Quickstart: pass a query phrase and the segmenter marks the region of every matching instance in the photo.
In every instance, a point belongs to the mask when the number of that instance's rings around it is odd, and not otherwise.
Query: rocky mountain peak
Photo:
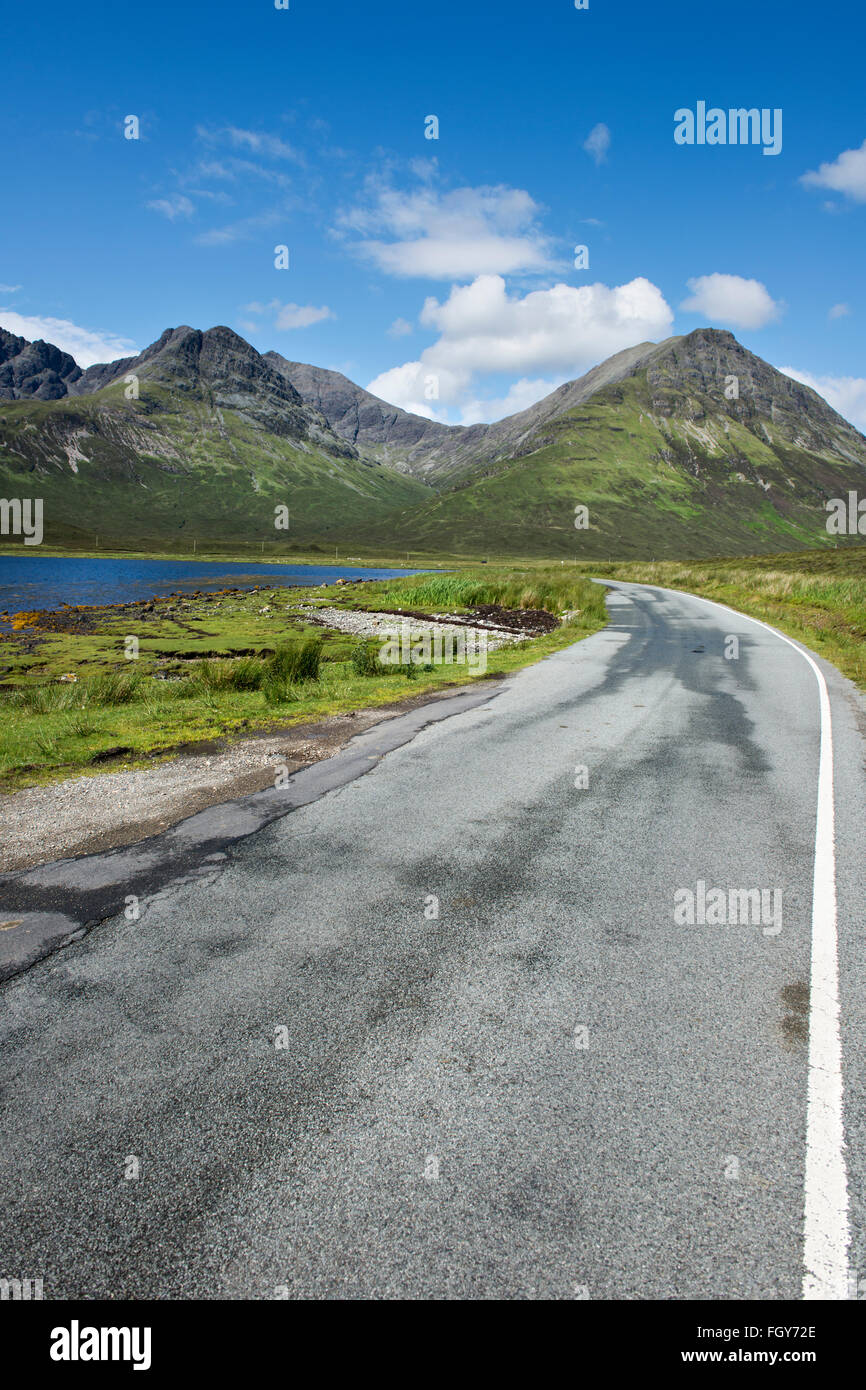
[[[56,400],[68,395],[68,387],[82,376],[81,369],[70,354],[41,339],[31,342],[0,328],[0,400],[15,400],[25,398]]]

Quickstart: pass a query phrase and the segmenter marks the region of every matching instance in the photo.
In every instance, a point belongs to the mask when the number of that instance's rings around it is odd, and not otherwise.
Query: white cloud
[[[828,318],[832,320],[851,315],[851,307],[846,303],[837,303],[832,306],[828,312]]]
[[[577,288],[566,284],[510,297],[501,276],[485,275],[466,286],[454,286],[444,303],[428,297],[421,313],[421,324],[439,330],[440,337],[415,360],[380,374],[367,389],[400,407],[439,418],[448,406],[472,411],[508,409],[516,400],[528,404],[533,381],[518,381],[504,401],[482,402],[474,385],[476,375],[497,372],[526,377],[532,372],[552,372],[562,379],[573,377],[617,351],[645,340],[666,336],[674,315],[658,288],[642,277],[614,288],[599,284]],[[438,405],[429,395],[431,379],[438,385]]]
[[[461,188],[444,193],[428,184],[411,192],[399,191],[377,180],[368,180],[366,201],[342,212],[338,218],[337,235],[360,234],[361,239],[352,243],[355,252],[393,276],[453,280],[467,279],[485,273],[510,274],[553,269],[548,240],[537,226],[541,209],[526,191],[504,185]]]
[[[611,141],[610,131],[606,124],[598,123],[593,128],[583,144],[583,149],[590,154],[597,166],[606,160],[607,154]]]
[[[826,188],[838,193],[842,193],[858,202],[866,202],[866,139],[859,149],[844,150],[834,161],[822,163],[817,171],[810,171],[801,176],[800,181],[806,187]]]
[[[373,379],[366,388],[379,398],[425,418],[447,422],[447,412],[434,410],[434,402],[441,392],[442,380],[440,373],[426,367],[419,361],[413,361],[391,369]],[[446,380],[446,388],[452,393],[459,383]]]
[[[327,319],[334,319],[337,315],[327,306],[316,307],[311,305],[303,306],[290,303],[282,307],[277,316],[275,327],[279,330],[286,330],[307,327]]]
[[[391,325],[388,330],[389,335],[396,337],[410,335],[414,330],[412,324],[405,319],[397,317]]]
[[[866,432],[866,378],[817,376],[787,365],[778,369],[786,375],[818,392],[836,411],[862,431]]]
[[[191,200],[185,195],[176,193],[167,198],[153,200],[148,202],[146,206],[150,209],[160,213],[172,221],[179,217],[190,217],[194,211],[194,206]]]
[[[14,285],[0,284],[0,293],[14,294],[23,288],[21,285]]]
[[[32,341],[42,339],[71,354],[81,368],[137,354],[139,350],[130,340],[81,327],[67,320],[37,316],[23,316],[8,310],[0,309],[0,324],[10,332]]]
[[[179,178],[183,184],[197,183],[209,179],[215,179],[236,183],[249,176],[263,179],[282,188],[288,188],[291,184],[291,177],[281,171],[272,169],[255,162],[232,156],[224,159],[209,159],[200,161],[190,170]],[[215,193],[211,197],[219,197]]]
[[[461,409],[460,423],[466,425],[500,419],[521,412],[550,394],[557,386],[562,384],[562,377],[550,380],[540,378],[532,379],[522,378],[511,386],[504,397],[496,398],[477,398],[464,404]]]
[[[328,306],[299,305],[294,303],[282,304],[279,300],[275,299],[265,304],[253,302],[242,307],[242,313],[268,318],[277,330],[289,330],[307,327],[324,320],[337,318],[335,314]],[[240,325],[250,332],[258,331],[260,325],[252,320],[242,320]]]
[[[234,199],[228,194],[221,190],[217,191],[208,190],[200,188],[194,188],[190,190],[195,197],[225,206],[230,206],[234,204]]]
[[[690,279],[686,282],[693,295],[680,304],[680,310],[701,314],[708,319],[746,329],[758,329],[778,318],[784,309],[782,302],[774,301],[763,284],[755,280],[733,275],[715,273]]]
[[[452,288],[449,298],[441,303],[428,297],[422,310],[421,322],[439,328],[450,363],[472,371],[570,370],[589,365],[625,347],[668,331],[673,316],[659,289],[642,277],[613,289],[600,283],[579,287],[560,283],[550,288],[509,297],[501,276],[481,276],[468,286]]]

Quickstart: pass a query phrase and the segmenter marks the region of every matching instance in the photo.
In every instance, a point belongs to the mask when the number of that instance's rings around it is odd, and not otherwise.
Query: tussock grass
[[[323,646],[323,639],[310,638],[305,640],[286,644],[278,648],[268,662],[268,673],[272,678],[297,683],[319,680]]]
[[[361,639],[352,649],[350,658],[355,673],[360,676],[384,675],[387,669],[379,659],[381,644],[374,639]]]
[[[127,704],[138,698],[141,682],[137,673],[108,672],[68,683],[24,686],[12,691],[4,692],[3,701],[7,708],[33,714],[49,714],[98,707],[109,707]]]
[[[420,575],[412,579],[383,585],[382,594],[390,605],[411,608],[467,609],[495,603],[513,609],[545,610],[558,615],[567,610],[578,608],[604,622],[605,614],[603,590],[575,574],[573,568],[551,566],[547,568],[528,570],[500,569],[481,573],[477,571],[444,575]]]
[[[268,658],[245,657],[232,660],[204,659],[196,662],[189,676],[175,688],[179,698],[191,698],[196,696],[213,697],[232,692],[262,691],[267,704],[285,701],[288,686],[319,681],[323,644],[322,639],[307,639],[283,644]],[[168,694],[174,693],[169,685]]]

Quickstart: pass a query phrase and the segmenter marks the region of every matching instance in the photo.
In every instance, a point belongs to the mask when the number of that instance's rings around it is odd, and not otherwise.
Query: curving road
[[[539,1298],[694,1299],[844,1297],[866,1273],[864,1237],[864,834],[864,703],[850,684],[821,661],[829,697],[822,716],[820,675],[801,652],[770,629],[695,597],[623,583],[611,589],[609,627],[424,726],[399,724],[361,736],[346,754],[198,826],[199,857],[180,854],[185,829],[140,848],[7,878],[3,906],[36,918],[88,918],[87,893],[141,896],[139,920],[116,915],[0,986],[1,1275],[44,1278],[46,1298]],[[835,833],[818,807],[822,725],[825,784],[833,752]],[[751,889],[765,890],[757,921],[742,922]]]

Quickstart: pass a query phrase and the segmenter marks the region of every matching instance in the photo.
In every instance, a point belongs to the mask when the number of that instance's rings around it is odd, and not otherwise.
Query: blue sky
[[[712,8],[687,1],[591,0],[583,11],[570,0],[465,0],[412,5],[403,0],[291,0],[287,11],[268,1],[59,5],[19,6],[6,32],[4,214],[0,239],[0,326],[59,343],[85,365],[143,348],[169,326],[228,324],[262,350],[338,369],[400,405],[455,422],[494,418],[521,408],[620,348],[709,324],[729,328],[754,352],[815,385],[836,407],[866,430],[866,370],[862,349],[866,308],[866,116],[862,72],[866,20],[858,4],[734,0]],[[698,104],[783,111],[781,153],[766,156],[761,145],[676,145],[674,112]],[[140,139],[123,138],[127,115],[140,117]],[[274,247],[289,246],[290,269],[275,269]],[[425,117],[438,117],[439,139],[425,139]],[[573,265],[576,245],[588,246],[589,268]]]

